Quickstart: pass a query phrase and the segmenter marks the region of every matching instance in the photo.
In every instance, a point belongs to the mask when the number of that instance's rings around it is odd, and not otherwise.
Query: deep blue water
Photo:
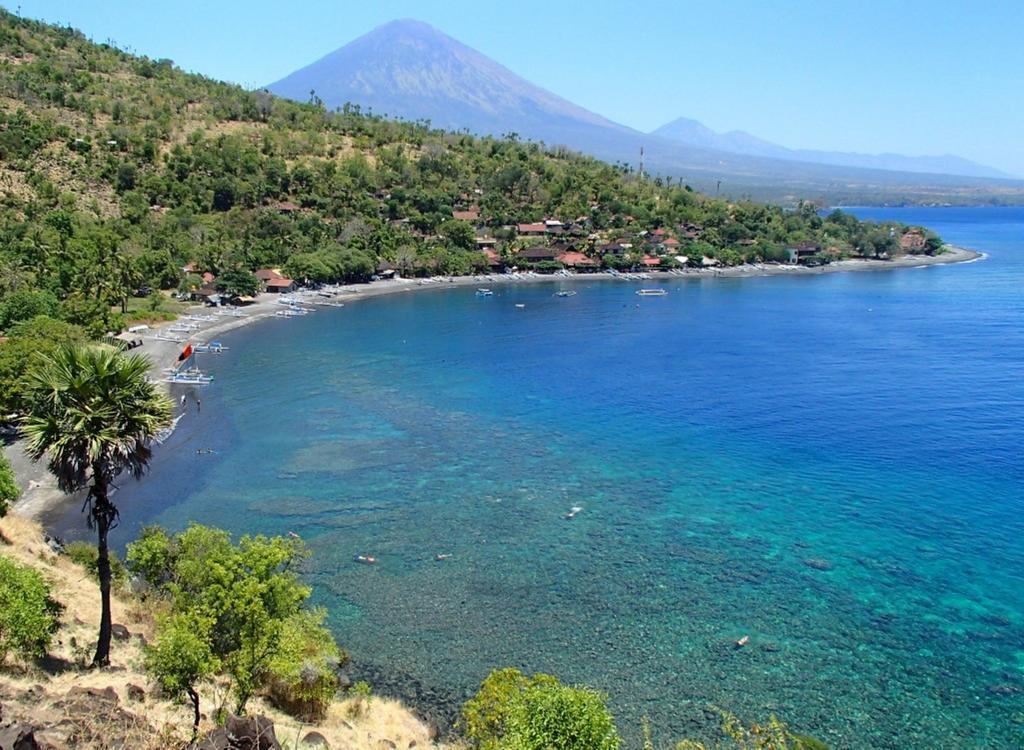
[[[555,299],[553,283],[498,289],[492,299],[477,299],[468,288],[369,300],[299,319],[275,320],[229,335],[230,352],[203,364],[218,376],[144,480],[121,489],[122,540],[147,521],[180,528],[192,519],[242,532],[299,532],[315,552],[308,575],[340,641],[360,662],[417,679],[424,690],[461,700],[493,666],[511,665],[597,686],[609,693],[621,730],[635,738],[642,715],[650,717],[660,742],[708,731],[707,705],[723,706],[752,721],[772,713],[840,748],[1024,748],[1024,209],[863,209],[858,214],[928,224],[947,240],[987,252],[984,262],[892,272],[665,282],[668,297],[639,299],[629,283],[585,283],[574,298]],[[351,562],[357,552],[379,557],[374,568]],[[585,508],[572,522],[561,518],[573,504]]]

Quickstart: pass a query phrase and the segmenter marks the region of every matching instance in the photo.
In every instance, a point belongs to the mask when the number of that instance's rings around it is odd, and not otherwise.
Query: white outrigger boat
[[[556,292],[554,296],[562,298],[576,296],[577,292],[574,290],[561,290]]]
[[[168,375],[164,381],[171,384],[192,385],[208,385],[213,381],[214,376],[200,373],[188,373],[176,372]]]
[[[493,296],[493,291],[487,288],[478,288],[475,293],[477,297],[488,297]]]
[[[180,337],[168,335],[161,332],[152,337],[154,340],[171,342],[176,343],[182,343],[183,339]]]
[[[643,296],[665,296],[668,294],[667,290],[661,289],[641,289],[634,292],[638,295]]]
[[[224,346],[220,341],[212,341],[205,344],[197,344],[192,347],[195,352],[218,353],[222,353],[228,350],[228,347]]]

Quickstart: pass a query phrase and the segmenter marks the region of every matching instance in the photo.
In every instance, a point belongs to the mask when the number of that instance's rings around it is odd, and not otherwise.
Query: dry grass
[[[66,608],[48,660],[40,664],[10,664],[0,674],[0,693],[7,718],[51,726],[64,721],[55,738],[63,746],[94,750],[129,747],[140,750],[162,750],[184,746],[191,734],[191,708],[162,698],[143,670],[143,640],[152,640],[157,607],[122,593],[112,598],[113,622],[125,625],[133,637],[112,643],[111,670],[86,669],[94,645],[99,614],[99,589],[92,576],[64,556],[54,554],[46,544],[39,524],[12,514],[0,520],[0,553],[39,570],[50,583],[53,596]],[[264,714],[274,722],[278,739],[284,748],[298,748],[300,740],[310,731],[320,732],[334,749],[379,750],[392,744],[401,750],[412,747],[455,750],[457,746],[432,743],[430,727],[397,701],[373,696],[356,718],[349,709],[352,698],[333,703],[321,724],[303,724],[258,698],[250,703],[249,714]],[[91,700],[88,711],[76,711],[68,692],[83,688],[101,690],[112,688],[117,697],[116,703]],[[225,699],[226,683],[221,681],[202,690],[203,732],[214,728],[208,717]],[[142,702],[132,700],[129,692],[138,686],[146,690]]]

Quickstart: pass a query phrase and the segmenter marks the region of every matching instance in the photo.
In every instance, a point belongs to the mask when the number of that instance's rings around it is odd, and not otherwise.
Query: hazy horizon
[[[1014,45],[1013,36],[1024,20],[1024,7],[1004,7],[973,15],[955,3],[911,2],[896,10],[875,2],[838,8],[721,3],[713,7],[646,0],[629,9],[594,6],[585,13],[528,0],[512,8],[493,8],[480,14],[479,5],[461,1],[435,6],[401,0],[334,8],[322,0],[291,9],[261,0],[208,7],[193,0],[153,9],[118,0],[90,6],[64,0],[26,0],[8,8],[28,17],[75,26],[90,36],[148,56],[171,58],[184,69],[254,88],[271,83],[392,20],[411,17],[430,24],[539,86],[616,122],[646,133],[679,117],[694,118],[717,132],[741,130],[790,148],[915,156],[953,154],[1024,177],[1024,145],[1016,135],[1024,128],[1024,105],[1009,96],[1024,69],[1024,51]]]

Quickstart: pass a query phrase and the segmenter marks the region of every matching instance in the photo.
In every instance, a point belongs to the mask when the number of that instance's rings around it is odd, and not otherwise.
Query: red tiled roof
[[[676,247],[680,245],[679,241],[672,237],[668,237],[663,243],[664,245],[672,247]]]
[[[536,232],[546,232],[546,225],[542,222],[537,223],[517,224],[517,230],[519,233]]]
[[[482,251],[492,265],[501,263],[500,255],[493,249],[491,248],[484,248]]]
[[[203,272],[202,277],[203,281],[207,283],[214,281],[215,277],[212,273],[208,272]]]
[[[644,266],[651,267],[660,265],[660,259],[655,257],[649,256],[645,256],[641,261]]]
[[[591,258],[580,252],[574,251],[568,251],[558,256],[557,260],[568,266],[593,266],[599,264],[596,260]]]
[[[479,217],[479,212],[474,210],[468,210],[464,211],[453,211],[452,215],[454,219],[467,221],[471,222],[476,221]]]
[[[255,272],[256,277],[260,280],[265,282],[273,279],[284,278],[280,273],[273,269],[260,269]]]
[[[266,285],[268,287],[285,287],[293,285],[295,282],[291,279],[280,277],[267,280]]]

